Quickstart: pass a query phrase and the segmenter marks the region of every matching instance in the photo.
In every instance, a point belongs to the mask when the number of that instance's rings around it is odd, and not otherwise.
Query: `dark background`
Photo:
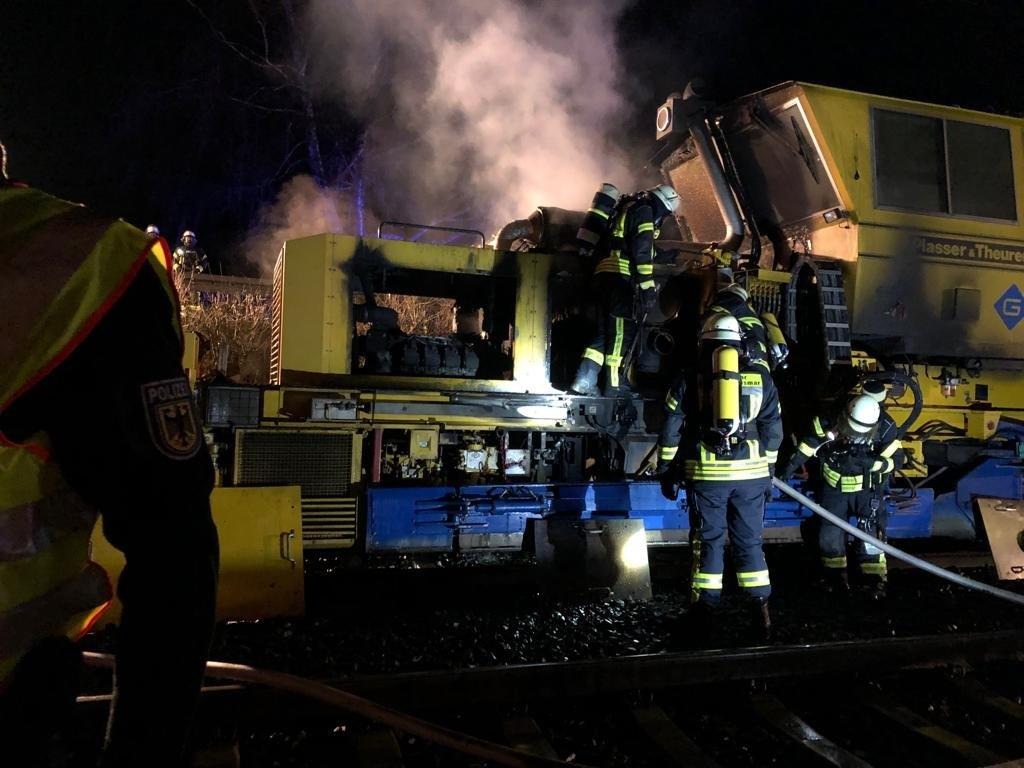
[[[143,226],[155,222],[172,243],[185,227],[196,230],[212,258],[228,272],[244,268],[239,245],[262,203],[272,199],[287,178],[312,171],[309,153],[290,151],[305,135],[300,99],[286,87],[269,91],[267,74],[229,49],[216,32],[254,46],[261,39],[248,3],[118,0],[87,3],[4,0],[0,7],[0,133],[9,147],[11,176]],[[722,100],[790,79],[1016,115],[1024,114],[1021,47],[1024,42],[1024,3],[1015,0],[791,2],[700,0],[634,0],[621,17],[617,41],[626,62],[626,88],[634,108],[622,117],[621,130],[633,137],[651,135],[655,107],[696,74],[709,80]],[[317,104],[325,174],[334,175],[359,143],[359,124],[338,104]],[[286,8],[301,12],[301,1],[266,4],[272,52],[286,51],[290,32]]]

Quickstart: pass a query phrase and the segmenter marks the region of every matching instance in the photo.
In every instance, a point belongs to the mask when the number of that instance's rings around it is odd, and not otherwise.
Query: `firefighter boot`
[[[848,573],[844,570],[836,569],[826,569],[820,582],[821,589],[827,594],[840,598],[848,597],[850,589]]]
[[[874,574],[864,576],[863,585],[866,597],[870,600],[877,601],[885,600],[887,596],[887,583],[885,578]]]
[[[594,361],[588,358],[582,361],[578,369],[574,380],[569,389],[570,393],[582,396],[595,396],[598,394],[597,389],[597,381],[600,370],[600,366]]]
[[[770,613],[767,599],[763,598],[753,598],[750,608],[751,623],[750,634],[750,641],[754,644],[765,644],[771,641],[772,637],[772,627]]]

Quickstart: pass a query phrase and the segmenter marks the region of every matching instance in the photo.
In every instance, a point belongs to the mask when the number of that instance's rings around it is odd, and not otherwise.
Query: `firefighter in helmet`
[[[178,245],[175,249],[173,255],[174,269],[186,272],[204,273],[209,271],[209,263],[204,249],[198,245],[198,241],[194,232],[187,230],[182,234]]]
[[[6,311],[4,341],[0,346],[0,567],[18,575],[0,588],[0,738],[11,765],[36,765],[73,705],[80,654],[71,642],[90,628],[112,596],[104,570],[89,560],[89,540],[98,515],[107,539],[126,556],[117,589],[124,608],[117,636],[115,689],[103,766],[181,766],[214,625],[218,543],[208,500],[214,476],[189,386],[181,365],[181,333],[168,244],[131,226],[0,177],[0,298]]]
[[[785,479],[791,477],[801,465],[813,458],[817,458],[820,483],[820,504],[834,514],[844,519],[854,518],[858,527],[884,541],[887,520],[885,491],[892,473],[903,465],[903,452],[896,430],[883,422],[876,389],[873,385],[868,392],[851,397],[839,414],[815,417],[784,472]],[[849,588],[846,534],[836,526],[823,521],[818,535],[824,584],[827,590],[845,594]],[[855,557],[861,576],[871,595],[878,598],[884,597],[887,573],[885,554],[877,548],[856,540]]]
[[[606,184],[597,194],[577,238],[582,253],[596,259],[591,289],[599,308],[598,330],[587,344],[570,391],[582,395],[597,394],[599,373],[604,370],[604,392],[613,395],[628,389],[623,364],[637,331],[634,289],[639,291],[642,317],[653,308],[657,290],[653,277],[654,243],[661,221],[678,208],[679,198],[672,186],[661,185],[634,195],[619,197],[616,188]]]
[[[784,365],[788,352],[788,346],[776,316],[771,312],[758,313],[752,305],[748,291],[736,281],[734,267],[738,257],[735,253],[715,248],[711,253],[716,263],[717,290],[704,317],[717,313],[724,312],[733,315],[739,321],[742,335],[750,360],[764,360],[772,370]]]
[[[727,532],[733,546],[737,583],[751,599],[755,638],[767,639],[771,630],[767,601],[772,590],[762,548],[762,523],[765,502],[771,496],[771,479],[783,434],[778,393],[767,369],[745,358],[739,322],[729,313],[716,313],[705,320],[699,336],[698,366],[683,373],[666,398],[666,417],[659,440],[659,472],[665,496],[675,499],[680,478],[686,482],[693,558],[692,591],[693,605],[686,624],[692,633],[706,632],[722,596],[725,540]]]

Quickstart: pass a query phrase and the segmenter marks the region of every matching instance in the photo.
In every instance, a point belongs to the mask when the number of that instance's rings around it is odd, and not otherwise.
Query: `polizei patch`
[[[143,384],[142,395],[147,415],[148,426],[154,445],[160,452],[173,459],[188,459],[196,454],[200,445],[200,428],[191,391],[186,379],[179,378]]]

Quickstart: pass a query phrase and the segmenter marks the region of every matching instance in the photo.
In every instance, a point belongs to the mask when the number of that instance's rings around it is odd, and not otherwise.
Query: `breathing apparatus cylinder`
[[[786,340],[779,323],[774,313],[766,311],[761,313],[760,317],[766,332],[772,367],[785,368],[789,350]]]
[[[581,255],[587,256],[591,255],[609,226],[610,219],[621,196],[620,191],[613,185],[609,183],[604,183],[594,196],[590,207],[577,233],[576,239]]]
[[[729,452],[729,437],[737,432],[741,421],[740,406],[740,392],[741,376],[739,372],[739,353],[736,348],[724,345],[717,348],[712,354],[712,430],[720,439],[719,452]]]

